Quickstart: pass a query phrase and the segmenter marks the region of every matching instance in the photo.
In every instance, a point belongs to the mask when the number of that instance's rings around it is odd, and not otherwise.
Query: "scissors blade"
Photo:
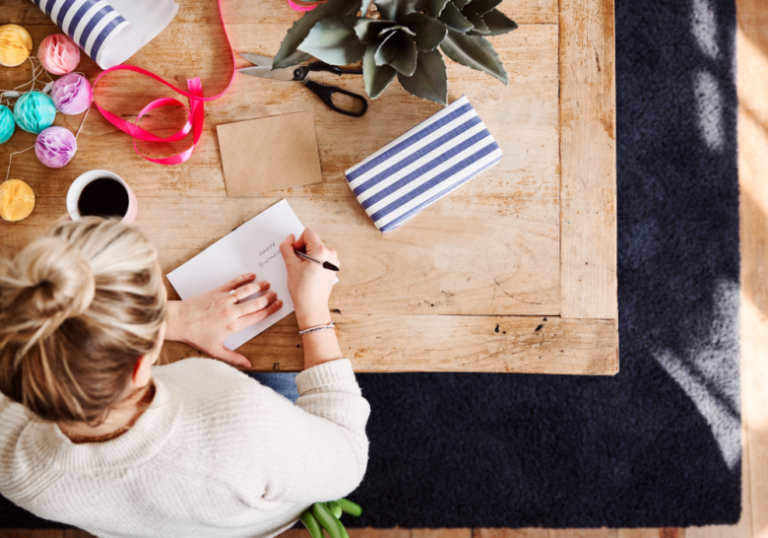
[[[288,68],[273,70],[268,66],[256,66],[246,68],[238,69],[238,72],[253,76],[275,80],[288,81],[302,81],[301,79],[296,77],[295,68]]]
[[[274,58],[260,55],[243,53],[239,55],[245,59],[257,66],[267,66],[272,67]]]

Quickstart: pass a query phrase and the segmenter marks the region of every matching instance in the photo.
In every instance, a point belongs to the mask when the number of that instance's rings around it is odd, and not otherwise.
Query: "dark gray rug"
[[[373,409],[370,425],[371,459],[365,482],[351,497],[365,507],[363,518],[348,524],[377,527],[661,527],[736,523],[741,507],[740,389],[739,384],[739,238],[735,66],[735,8],[733,0],[616,0],[618,191],[618,257],[621,373],[614,378],[590,378],[483,374],[359,375],[363,390]]]
[[[621,372],[615,379],[483,374],[399,374],[358,376],[373,409],[369,430],[372,454],[366,480],[351,497],[363,505],[365,515],[347,525],[382,527],[654,527],[736,523],[741,511],[741,471],[738,313],[739,243],[735,68],[735,8],[733,0],[616,0],[618,144],[619,289]],[[0,528],[50,528],[56,525],[40,520],[0,499]]]

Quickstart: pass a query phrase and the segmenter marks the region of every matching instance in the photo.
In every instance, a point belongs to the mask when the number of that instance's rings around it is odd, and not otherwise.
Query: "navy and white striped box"
[[[466,97],[461,98],[395,140],[368,158],[347,170],[345,174],[350,188],[377,228],[384,233],[394,230],[426,208],[476,176],[499,162],[503,153]]]

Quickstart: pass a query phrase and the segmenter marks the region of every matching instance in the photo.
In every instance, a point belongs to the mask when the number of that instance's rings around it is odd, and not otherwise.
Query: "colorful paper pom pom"
[[[35,205],[35,195],[30,186],[18,179],[13,179],[0,184],[0,217],[5,220],[12,222],[22,220],[30,215]]]
[[[66,35],[60,33],[47,36],[40,44],[38,51],[38,57],[43,68],[50,73],[57,75],[64,75],[72,72],[78,65],[80,61],[80,50],[73,40]]]
[[[76,73],[71,73],[60,78],[53,83],[51,95],[54,104],[58,110],[65,114],[72,115],[81,113],[88,109],[93,99],[92,88],[87,79],[81,75]]]
[[[13,114],[9,108],[4,105],[0,105],[0,144],[5,143],[12,135],[15,129],[15,121],[13,117]]]
[[[77,148],[77,142],[75,137],[67,128],[55,126],[44,130],[38,135],[35,145],[35,152],[41,163],[50,168],[60,168],[68,164],[75,155]]]
[[[49,127],[53,124],[55,118],[56,110],[53,102],[50,97],[38,91],[32,91],[22,95],[17,101],[14,108],[14,118],[18,126],[26,131],[36,134]]]
[[[31,37],[27,30],[20,26],[13,24],[7,24],[0,27],[0,64],[10,67],[19,65],[28,59],[31,53],[33,45]]]

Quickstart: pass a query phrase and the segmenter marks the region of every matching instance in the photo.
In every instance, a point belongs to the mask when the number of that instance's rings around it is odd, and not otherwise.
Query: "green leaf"
[[[395,58],[388,63],[399,72],[406,76],[413,76],[417,63],[417,47],[415,41],[410,37],[399,31],[392,40],[398,40],[398,50]]]
[[[486,73],[495,77],[508,86],[508,80],[507,75],[501,62],[491,43],[481,36],[469,36],[449,30],[448,34],[439,47],[451,59],[461,64]]]
[[[380,20],[364,18],[357,19],[355,26],[355,33],[360,41],[367,45],[368,45],[380,42],[379,32],[385,29],[396,25],[396,23],[392,21]]]
[[[277,55],[273,61],[272,70],[285,67],[288,67],[300,64],[312,58],[311,55],[294,49],[293,51],[285,56],[281,57],[279,63]]]
[[[518,25],[497,9],[493,9],[487,13],[482,17],[485,24],[489,29],[489,35],[498,35],[507,33],[518,28]]]
[[[314,25],[320,20],[337,15],[355,15],[360,8],[362,0],[329,0],[310,11],[309,11],[295,23],[287,33],[281,44],[280,48],[273,61],[273,69],[288,67],[298,64],[309,59],[310,55],[297,50],[299,46],[307,36]]]
[[[396,2],[392,0],[374,0],[374,4],[375,4],[382,18],[388,20],[395,20],[396,8]]]
[[[423,9],[425,13],[429,16],[434,17],[438,17],[443,10],[446,4],[450,2],[450,0],[426,0],[426,3]]]
[[[415,96],[430,100],[443,105],[447,105],[447,72],[445,64],[439,51],[434,50],[426,52],[418,52],[418,58],[415,71],[412,76],[406,77],[402,73],[398,74],[398,79],[403,88]]]
[[[483,15],[491,10],[501,4],[502,0],[472,0],[471,6],[473,10],[480,15]]]
[[[474,28],[469,31],[470,35],[485,34],[489,34],[490,32],[489,28],[484,24],[482,16],[474,12],[471,8],[473,6],[469,6],[468,8],[463,11],[463,15],[473,24]]]
[[[377,66],[375,62],[375,55],[377,46],[373,45],[367,47],[363,60],[363,75],[366,91],[373,100],[380,95],[394,79],[397,72],[395,69],[388,65]]]
[[[362,58],[366,48],[359,40],[355,32],[355,24],[358,19],[353,16],[337,16],[324,19],[317,23],[311,30],[308,35],[298,48],[302,51],[312,55],[324,62],[333,65],[345,65],[357,62]]]
[[[407,27],[402,25],[394,25],[380,31],[377,36],[382,39],[386,37],[387,34],[394,31],[401,31],[413,37],[416,35],[414,32]]]
[[[379,66],[388,64],[401,73],[407,76],[411,76],[416,68],[417,56],[417,50],[416,45],[412,38],[400,31],[392,33],[386,37],[377,50],[374,56],[375,63]]]
[[[400,22],[414,32],[418,50],[423,51],[433,50],[440,44],[447,34],[447,28],[443,23],[433,18],[420,13],[414,13],[407,16]]]
[[[387,65],[392,60],[393,60],[397,53],[397,43],[393,40],[394,34],[390,34],[379,44],[374,56],[375,62],[377,66]]]
[[[461,11],[463,10],[466,5],[470,3],[471,0],[453,0],[454,5]]]
[[[421,10],[425,0],[373,0],[379,11],[384,19],[398,21],[410,13],[417,12]]]
[[[473,28],[472,23],[466,19],[456,7],[455,4],[448,2],[439,17],[439,20],[445,23],[448,28],[456,32],[465,33]]]

